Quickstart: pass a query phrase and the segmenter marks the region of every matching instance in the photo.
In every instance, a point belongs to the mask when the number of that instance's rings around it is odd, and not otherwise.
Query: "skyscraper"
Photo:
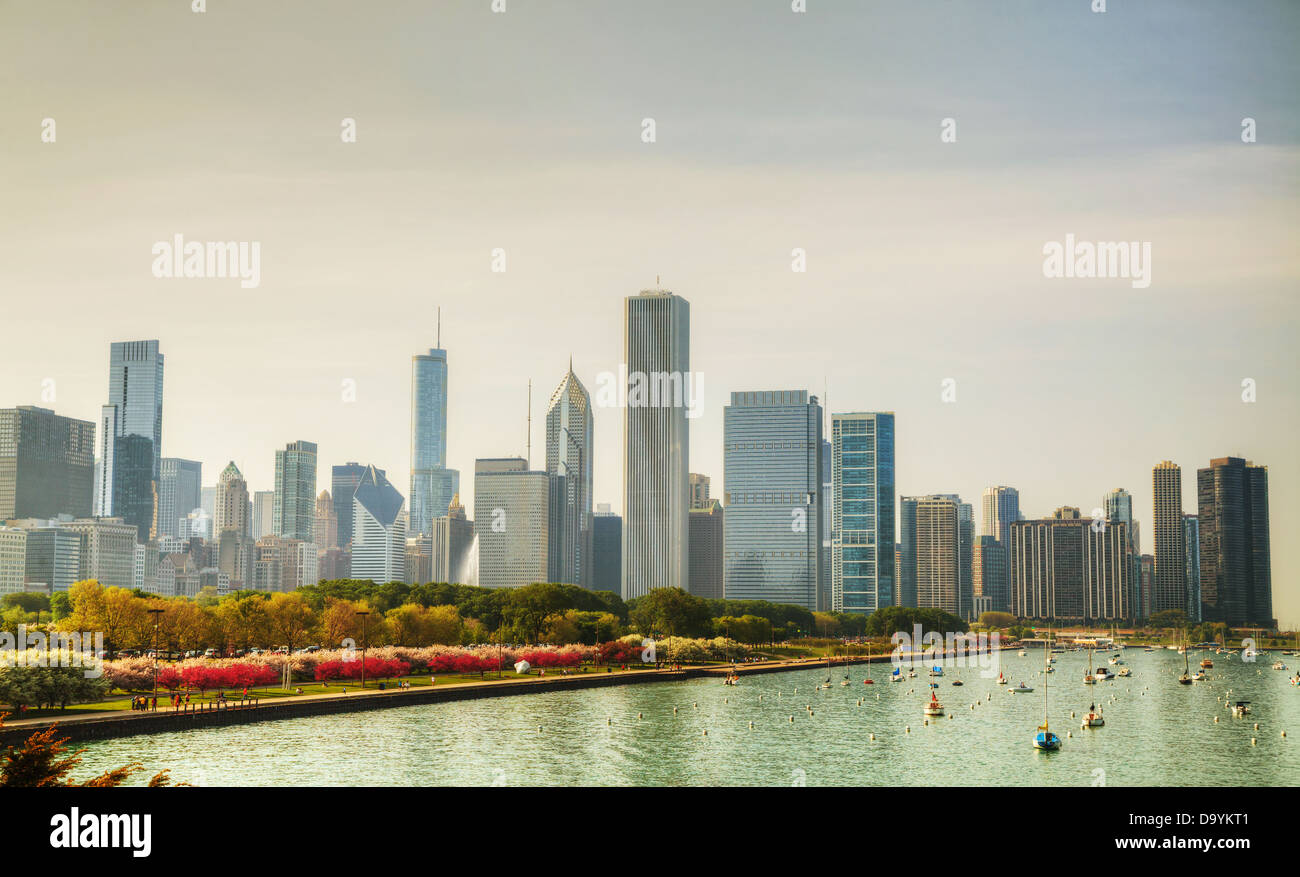
[[[528,470],[527,461],[522,458],[477,459],[475,470],[474,527],[478,545],[478,584],[484,587],[517,587],[543,581],[548,577],[549,526],[552,476],[543,471]]]
[[[328,490],[321,492],[317,499],[315,515],[314,542],[319,551],[329,551],[338,547],[339,539],[337,518],[334,509],[334,502]]]
[[[1183,520],[1184,528],[1184,541],[1186,549],[1186,559],[1187,581],[1186,602],[1189,621],[1198,622],[1202,620],[1200,589],[1200,565],[1199,520],[1196,514],[1184,514]]]
[[[1153,468],[1153,515],[1154,567],[1153,574],[1152,613],[1170,610],[1186,611],[1186,558],[1181,489],[1181,468],[1170,461],[1164,461]]]
[[[164,362],[157,340],[112,343],[110,349],[109,401],[102,409],[102,432],[100,440],[102,467],[100,494],[97,500],[99,514],[123,517],[126,523],[137,526],[142,542],[153,535],[157,485],[161,469],[161,438]],[[125,441],[134,436],[136,441]]]
[[[982,498],[982,519],[980,535],[991,536],[1005,546],[1009,538],[1011,523],[1021,519],[1018,489],[1001,485],[985,488]]]
[[[223,532],[234,532],[245,536],[249,534],[247,483],[235,463],[231,460],[219,476],[214,501],[212,534],[215,541]]]
[[[274,512],[274,490],[269,491],[256,491],[253,495],[252,500],[253,510],[251,535],[255,540],[273,534]],[[341,541],[347,541],[341,536]],[[337,515],[337,501],[335,514]]]
[[[1143,598],[1139,523],[1133,518],[1132,499],[1131,494],[1125,488],[1116,488],[1104,494],[1102,507],[1107,520],[1125,523],[1127,528],[1127,536],[1131,550],[1130,593],[1130,609],[1133,618],[1148,618],[1150,614]]]
[[[1008,557],[1011,568],[1011,612],[1022,618],[1094,622],[1118,621],[1132,617],[1129,596],[1132,592],[1128,578],[1134,566],[1129,562],[1130,547],[1124,522],[1106,520],[1099,527],[1091,517],[1083,517],[1078,508],[1062,507],[1049,519],[1019,521],[1012,524]]]
[[[823,411],[816,396],[800,391],[733,392],[724,412],[724,495],[725,501],[723,561],[726,599],[732,600],[763,600],[817,610],[822,538],[822,435]]]
[[[448,374],[446,351],[439,346],[412,358],[410,524],[411,535],[431,535],[434,520],[447,514],[452,497],[459,492],[459,471],[446,469],[447,407]]]
[[[708,509],[691,509],[689,523],[689,592],[697,597],[720,600],[725,598],[724,545],[725,513],[720,502],[713,500]]]
[[[91,515],[95,444],[95,423],[56,415],[47,409],[30,406],[20,406],[13,409],[0,410],[0,521],[17,518],[52,518],[60,514],[83,517]]]
[[[22,529],[5,527],[0,523],[0,595],[20,593],[24,592],[26,580],[26,567],[28,532]]]
[[[1197,470],[1198,515],[1200,543],[1200,594],[1203,620],[1237,626],[1274,626],[1271,580],[1271,555],[1267,467],[1234,457],[1212,459],[1209,466]]]
[[[377,583],[404,581],[407,519],[404,498],[376,468],[371,465],[366,471],[353,496],[353,527],[351,565],[351,578],[368,579]]]
[[[900,605],[922,608],[937,608],[969,619],[973,610],[973,588],[971,564],[973,549],[973,508],[955,495],[934,495],[900,498],[899,567],[897,574],[901,595]],[[915,594],[915,602],[903,602]]]
[[[314,538],[317,456],[317,444],[304,441],[296,441],[277,451],[275,457],[275,492],[273,512],[273,527],[275,535],[310,543]]]
[[[623,598],[628,599],[647,594],[652,587],[688,587],[689,447],[688,411],[694,386],[690,372],[690,307],[685,299],[665,290],[649,290],[624,299],[624,358],[627,368],[627,401],[624,409]]]
[[[832,473],[833,447],[831,442],[823,438],[821,449],[821,515],[822,537],[819,567],[818,611],[830,611],[831,603],[832,533],[833,478]]]
[[[339,541],[341,546],[346,547],[351,541],[353,532],[352,501],[357,488],[368,467],[355,462],[349,462],[343,465],[332,466],[331,493],[335,506],[335,512],[338,523]],[[385,470],[376,468],[377,475],[386,477]]]
[[[435,520],[431,546],[430,581],[436,582],[467,583],[471,571],[469,566],[474,534],[474,524],[467,517],[458,495],[453,498],[446,515]]]
[[[573,372],[571,360],[569,369],[551,397],[546,418],[546,472],[563,479],[557,485],[557,514],[551,522],[551,545],[557,549],[558,556],[551,556],[552,581],[588,585],[590,577],[589,562],[585,555],[592,515],[592,479],[593,418],[590,395]]]
[[[688,473],[688,483],[690,495],[690,506],[692,510],[701,509],[707,510],[712,508],[712,502],[710,498],[710,477],[700,473]]]
[[[592,577],[589,587],[594,590],[609,591],[618,594],[622,592],[621,576],[622,572],[621,552],[622,548],[622,517],[609,512],[609,504],[603,504],[594,515],[591,537]]]
[[[895,421],[893,412],[877,413],[845,413],[832,415],[833,490],[832,507],[832,611],[869,613],[883,607],[895,605]]]
[[[182,520],[201,505],[201,477],[202,467],[200,462],[176,458],[163,458],[160,463],[160,472],[158,498],[158,518],[156,529],[159,537],[169,536],[181,537]]]
[[[972,556],[972,583],[975,606],[974,613],[977,619],[982,611],[1008,612],[1010,607],[1007,556],[1006,546],[991,535],[981,535],[974,540]]]

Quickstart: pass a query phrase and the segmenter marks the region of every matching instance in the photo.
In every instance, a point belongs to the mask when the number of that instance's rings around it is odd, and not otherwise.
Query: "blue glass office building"
[[[832,611],[871,613],[878,608],[895,605],[895,425],[893,413],[860,413],[832,414]]]
[[[410,521],[410,535],[431,535],[434,520],[447,515],[451,500],[459,490],[459,472],[446,468],[447,395],[447,355],[445,349],[435,348],[412,358]]]
[[[724,471],[725,515],[723,519],[724,594],[727,600],[763,600],[817,610],[822,537],[822,409],[816,397],[804,391],[733,392],[724,412]]]

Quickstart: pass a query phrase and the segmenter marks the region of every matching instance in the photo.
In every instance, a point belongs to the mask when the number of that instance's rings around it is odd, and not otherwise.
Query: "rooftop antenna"
[[[437,347],[441,350],[440,337],[440,306],[438,306],[437,311]]]
[[[531,472],[531,379],[528,380],[528,402],[526,452],[526,468]]]

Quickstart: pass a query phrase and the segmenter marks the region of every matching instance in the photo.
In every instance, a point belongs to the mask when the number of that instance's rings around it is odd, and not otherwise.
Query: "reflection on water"
[[[1029,741],[1044,712],[1040,655],[1003,654],[1001,668],[1012,683],[1025,679],[1038,688],[1034,694],[1011,694],[973,669],[947,670],[937,690],[950,715],[923,725],[922,704],[930,695],[924,671],[902,683],[888,684],[886,664],[870,668],[875,685],[863,685],[866,667],[852,667],[850,685],[842,686],[843,669],[835,669],[830,690],[816,690],[825,668],[749,677],[733,688],[712,680],[634,685],[427,705],[127,738],[90,744],[78,776],[83,778],[134,759],[146,764],[139,781],[166,767],[177,781],[232,786],[313,785],[880,785],[1300,785],[1300,688],[1288,684],[1289,672],[1271,671],[1272,656],[1253,665],[1215,655],[1209,681],[1180,687],[1181,656],[1169,651],[1146,653],[1129,649],[1123,656],[1134,675],[1090,686],[1081,684],[1087,653],[1060,655],[1050,682],[1050,721],[1064,741],[1060,753],[1035,752]],[[1081,730],[1080,719],[1094,700],[1105,711],[1105,728]],[[1252,701],[1252,715],[1234,719],[1224,705],[1227,698]]]

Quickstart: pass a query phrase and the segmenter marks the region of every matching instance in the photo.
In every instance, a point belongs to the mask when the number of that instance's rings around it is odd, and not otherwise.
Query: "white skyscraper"
[[[386,478],[372,466],[366,470],[353,497],[353,525],[351,567],[351,578],[368,579],[377,583],[404,581],[405,572],[406,526],[405,500]]]
[[[624,511],[622,535],[623,598],[642,596],[657,587],[688,587],[689,491],[689,447],[688,410],[698,389],[691,380],[689,349],[689,302],[665,290],[649,290],[625,299],[624,358],[627,370],[627,397],[624,413]]]
[[[1010,524],[1020,519],[1019,496],[1017,489],[1004,486],[993,486],[985,489],[983,493],[982,521],[980,534],[993,537],[1004,546],[1008,544]]]
[[[549,526],[552,476],[543,471],[529,471],[526,459],[516,458],[476,459],[474,498],[474,531],[478,546],[478,584],[484,587],[516,587],[544,581],[548,578]]]

